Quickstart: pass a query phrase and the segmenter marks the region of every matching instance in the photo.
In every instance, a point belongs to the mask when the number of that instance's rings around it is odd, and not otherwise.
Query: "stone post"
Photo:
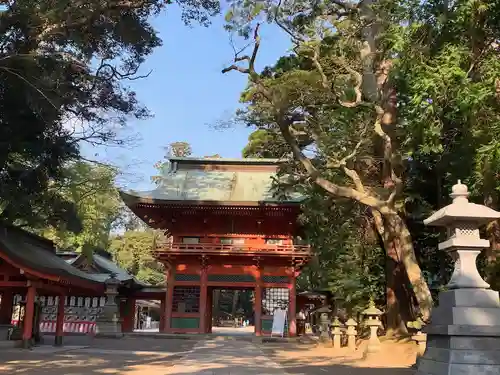
[[[116,274],[110,274],[110,278],[105,281],[105,288],[106,302],[100,315],[96,320],[96,328],[98,336],[115,337],[123,337],[121,326],[119,311],[119,307],[116,302],[116,298],[118,294],[118,288],[121,283],[116,277]]]
[[[341,348],[341,342],[342,332],[340,327],[342,325],[337,316],[335,316],[331,323],[332,334],[333,340],[333,346],[336,350],[337,349]]]
[[[481,250],[490,246],[489,241],[480,237],[479,226],[500,218],[500,213],[484,206],[468,202],[468,188],[459,181],[452,189],[453,202],[435,213],[423,222],[427,225],[442,226],[448,228],[448,238],[438,246],[440,250],[449,252],[455,261],[455,268],[448,286],[449,290],[439,293],[439,306],[432,311],[431,320],[424,330],[427,334],[426,353],[418,360],[417,371],[419,375],[429,374],[468,375],[477,374],[500,375],[500,308],[499,293],[490,289],[489,284],[484,281],[479,274],[476,265],[476,259]]]
[[[370,335],[366,349],[364,354],[374,353],[380,351],[380,346],[381,344],[377,333],[378,329],[382,324],[380,320],[380,316],[382,315],[382,311],[376,308],[374,301],[370,299],[369,307],[363,311],[363,315],[366,317],[365,324],[367,326],[370,328]]]
[[[356,350],[356,337],[357,333],[356,329],[357,323],[354,319],[350,318],[345,324],[347,328],[346,332],[347,338],[347,347],[352,350]]]

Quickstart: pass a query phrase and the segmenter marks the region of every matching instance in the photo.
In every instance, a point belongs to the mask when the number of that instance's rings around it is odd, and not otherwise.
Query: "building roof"
[[[41,237],[37,236],[15,227],[2,225],[0,228],[0,257],[4,257],[7,262],[11,262],[14,266],[18,267],[28,273],[32,272],[44,275],[49,279],[79,284],[78,282],[97,284],[101,284],[101,281],[86,273],[74,267],[56,255],[54,246],[52,242]]]
[[[272,190],[273,181],[276,176],[276,168],[279,163],[279,159],[234,159],[212,158],[170,158],[171,168],[162,175],[156,189],[142,192],[122,192],[122,198],[128,206],[137,203],[158,203],[200,201],[209,203],[213,202],[266,203],[299,203],[303,197],[299,194],[292,194],[285,200],[280,200]],[[209,164],[233,167],[228,169],[220,168],[205,168]],[[271,168],[258,168],[250,169],[246,167],[254,165],[263,166],[270,166]],[[235,166],[243,167],[239,170]]]
[[[121,268],[115,263],[106,257],[94,252],[92,256],[92,265],[96,272],[85,272],[88,274],[92,275],[93,278],[101,282],[105,282],[110,276],[110,274],[114,274],[117,279],[122,282],[132,281],[136,284],[142,286],[148,286],[148,285],[138,280],[132,275],[125,270]],[[73,267],[77,268],[79,266],[83,263],[87,263],[88,259],[85,255],[73,252],[60,252],[56,254]]]

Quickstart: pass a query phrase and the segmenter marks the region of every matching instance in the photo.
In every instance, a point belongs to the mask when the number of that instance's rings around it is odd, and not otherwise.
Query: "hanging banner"
[[[287,314],[287,310],[277,309],[274,311],[273,318],[272,330],[271,335],[273,336],[275,335],[284,336],[284,331]]]

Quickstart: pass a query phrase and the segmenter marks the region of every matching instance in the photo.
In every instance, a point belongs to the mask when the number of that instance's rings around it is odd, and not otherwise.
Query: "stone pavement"
[[[184,374],[197,375],[287,375],[282,367],[268,357],[256,346],[250,342],[226,338],[216,338],[216,339],[200,341],[194,346],[193,350],[177,362],[168,372],[169,375],[180,375]]]

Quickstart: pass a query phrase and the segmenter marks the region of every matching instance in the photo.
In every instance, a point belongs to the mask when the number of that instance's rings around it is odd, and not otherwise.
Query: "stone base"
[[[13,326],[9,324],[0,324],[0,341],[10,340],[9,334],[9,330],[13,328]]]
[[[63,344],[63,336],[55,336],[54,342],[54,346],[62,346]]]
[[[121,330],[121,324],[113,321],[97,321],[96,324],[96,337],[102,337],[119,338],[123,337],[123,334]]]
[[[475,336],[471,335],[457,336],[446,336],[428,334],[427,347],[423,356],[419,358],[417,375],[438,375],[447,374],[452,375],[456,374],[465,375],[479,374],[484,375],[500,375],[500,335],[495,337],[494,333],[490,336]],[[449,327],[451,331],[460,330]],[[491,327],[493,332],[498,327]],[[465,327],[461,327],[463,331]]]

